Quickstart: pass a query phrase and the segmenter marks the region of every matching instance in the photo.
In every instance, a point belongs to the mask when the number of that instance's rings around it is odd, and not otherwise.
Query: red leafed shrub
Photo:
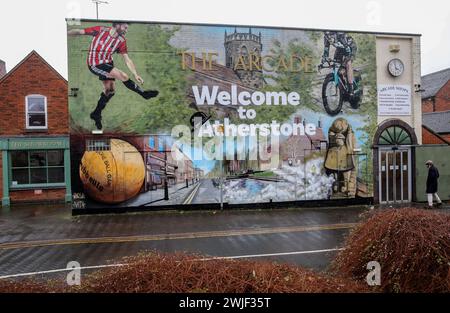
[[[50,293],[61,289],[61,287],[58,287],[53,284],[43,283],[43,282],[31,279],[23,279],[16,281],[12,280],[0,279],[0,293]]]
[[[381,285],[375,290],[386,292],[450,292],[450,214],[408,208],[379,211],[368,217],[366,221],[357,226],[350,234],[346,242],[345,249],[338,254],[332,266],[334,271],[350,279],[365,280],[368,273],[367,264],[371,261],[378,261],[381,267]]]
[[[173,254],[147,253],[123,259],[121,263],[126,265],[118,267],[109,267],[81,277],[81,286],[72,287],[64,286],[60,283],[44,281],[23,281],[13,282],[0,280],[0,292],[65,292],[110,293],[209,293],[279,293],[368,292],[367,285],[356,282],[350,279],[345,279],[318,273],[291,265],[243,260],[198,260],[205,257],[203,256],[178,253]]]
[[[265,262],[242,260],[222,260],[216,259],[204,261],[198,261],[203,257],[196,255],[188,255],[180,253],[170,254],[149,253],[126,259],[127,265],[122,267],[110,268],[99,271],[85,279],[79,291],[86,292],[98,292],[113,293],[117,292],[164,293],[206,292],[211,293],[279,293],[284,292],[289,293],[308,292],[362,292],[368,290],[365,286],[348,279],[340,279],[290,265]]]

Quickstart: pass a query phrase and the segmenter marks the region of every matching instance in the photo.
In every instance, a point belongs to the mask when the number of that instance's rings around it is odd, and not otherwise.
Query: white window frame
[[[48,120],[47,101],[47,97],[39,94],[30,94],[25,97],[25,103],[26,109],[25,107],[26,119],[26,129],[30,129],[47,130],[48,128]],[[39,97],[44,98],[44,104],[45,122],[45,126],[30,126],[29,123],[28,100],[31,97]]]

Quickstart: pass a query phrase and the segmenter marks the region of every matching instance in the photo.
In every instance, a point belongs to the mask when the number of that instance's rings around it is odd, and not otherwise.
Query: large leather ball
[[[138,150],[132,145],[122,140],[116,139],[111,139],[110,143],[111,147],[110,151],[86,151],[82,157],[79,174],[84,187],[84,190],[90,198],[99,202],[109,204],[116,204],[130,199],[136,196],[140,191],[144,182],[145,172],[145,167],[143,159]]]

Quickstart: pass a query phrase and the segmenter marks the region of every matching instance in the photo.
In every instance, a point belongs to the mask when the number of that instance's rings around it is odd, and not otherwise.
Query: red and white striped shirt
[[[101,64],[109,63],[113,63],[113,53],[125,54],[128,53],[127,48],[126,40],[123,36],[119,36],[115,37],[111,36],[111,32],[112,28],[108,27],[98,26],[84,29],[86,35],[90,35],[94,37],[92,41],[90,46],[87,61],[88,66],[97,66]]]

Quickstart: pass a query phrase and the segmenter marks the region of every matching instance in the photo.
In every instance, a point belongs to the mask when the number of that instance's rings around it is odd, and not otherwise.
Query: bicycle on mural
[[[341,112],[344,101],[348,101],[353,109],[359,108],[363,93],[363,88],[361,80],[361,75],[359,71],[353,69],[352,64],[354,58],[356,54],[357,47],[351,36],[341,32],[325,32],[324,37],[324,52],[321,63],[318,67],[319,71],[329,67],[332,71],[325,77],[322,88],[322,97],[324,108],[329,115],[334,116]],[[334,59],[329,58],[330,45],[335,47]]]

